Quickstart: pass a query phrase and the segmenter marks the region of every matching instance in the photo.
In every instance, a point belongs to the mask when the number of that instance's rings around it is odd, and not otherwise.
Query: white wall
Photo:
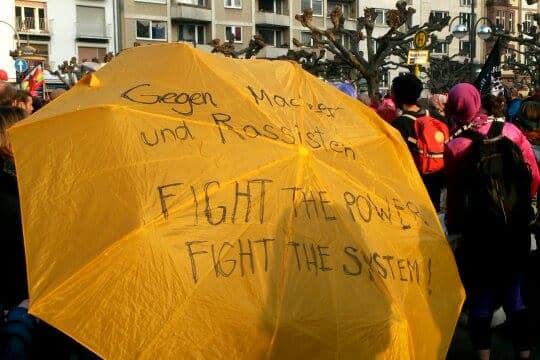
[[[76,56],[76,48],[75,43],[76,29],[75,25],[76,19],[75,7],[73,1],[59,0],[49,0],[47,3],[47,12],[51,34],[51,38],[49,46],[49,60],[51,64],[51,68],[55,68],[64,60],[69,60],[72,56]]]
[[[51,65],[55,68],[65,60],[70,60],[73,56],[77,57],[78,53],[78,44],[84,46],[90,46],[107,47],[107,51],[115,51],[115,42],[113,22],[114,22],[112,0],[48,0],[47,3],[49,24],[51,28],[50,55],[50,59]],[[81,43],[76,43],[77,29],[77,24],[76,5],[81,5],[105,7],[106,24],[109,40],[109,44],[87,42]]]
[[[11,81],[15,81],[15,71],[13,59],[9,56],[9,52],[16,49],[16,42],[14,39],[14,31],[7,25],[0,22],[0,69],[6,70]],[[15,25],[15,0],[0,0],[0,20],[7,22],[13,26]]]

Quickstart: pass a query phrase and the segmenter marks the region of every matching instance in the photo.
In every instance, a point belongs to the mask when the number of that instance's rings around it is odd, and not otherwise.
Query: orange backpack
[[[426,115],[417,118],[411,115],[402,115],[415,120],[414,124],[416,136],[416,138],[409,137],[407,140],[416,145],[416,151],[413,152],[413,157],[420,173],[424,175],[438,172],[444,169],[444,148],[449,139],[449,130],[447,125],[441,121],[433,118],[427,112]]]

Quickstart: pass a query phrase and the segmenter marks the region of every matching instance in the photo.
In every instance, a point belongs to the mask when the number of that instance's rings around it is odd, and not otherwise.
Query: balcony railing
[[[112,28],[112,24],[104,25],[106,24],[94,24],[87,22],[76,22],[77,37],[82,38],[87,38],[106,39],[111,37]]]
[[[188,19],[200,21],[205,22],[212,22],[212,14],[210,8],[205,6],[209,5],[209,2],[202,0],[193,1],[191,4],[184,0],[181,3],[180,0],[176,0],[176,5],[171,5],[171,19]]]
[[[19,32],[30,32],[47,33],[49,32],[47,19],[43,18],[39,18],[29,17],[28,18],[16,17],[16,27]]]
[[[174,4],[179,5],[184,5],[202,8],[209,9],[210,7],[209,5],[210,1],[204,0],[175,0],[174,3]]]

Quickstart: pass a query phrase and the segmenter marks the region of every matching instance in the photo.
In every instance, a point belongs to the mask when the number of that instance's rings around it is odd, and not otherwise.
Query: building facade
[[[115,37],[116,30],[115,21],[117,14],[114,0],[78,0],[74,1],[56,0],[2,0],[0,9],[1,19],[13,25],[14,29],[0,24],[1,47],[0,60],[0,67],[7,70],[11,79],[15,77],[13,61],[8,52],[16,48],[15,31],[18,33],[22,46],[30,46],[37,51],[27,59],[32,65],[39,63],[48,64],[53,70],[64,61],[76,57],[80,62],[95,59],[102,61],[106,53],[120,51]]]
[[[356,30],[356,18],[363,15],[364,9],[368,7],[375,8],[378,14],[373,35],[380,36],[387,32],[386,17],[388,11],[395,8],[395,0],[1,0],[0,6],[0,40],[0,68],[8,70],[11,78],[15,76],[13,62],[8,51],[16,49],[16,41],[11,26],[17,30],[23,44],[35,48],[40,56],[36,61],[48,62],[52,69],[74,56],[80,61],[96,59],[102,60],[108,51],[116,52],[140,44],[148,44],[168,42],[189,42],[206,51],[212,50],[209,44],[213,39],[232,40],[237,48],[245,47],[255,34],[261,35],[267,45],[257,56],[272,58],[286,54],[287,50],[294,47],[293,38],[309,46],[311,34],[293,17],[307,7],[313,9],[314,24],[323,29],[330,26],[330,12],[337,6],[341,6],[345,17],[345,28],[352,31]],[[409,4],[417,10],[410,21],[415,25],[427,22],[430,17],[452,17],[452,27],[458,24],[474,25],[478,19],[487,17],[493,24],[511,32],[517,31],[518,24],[523,23],[527,26],[532,26],[534,13],[539,11],[538,5],[527,5],[525,0],[408,0]],[[432,51],[432,56],[454,56],[458,61],[470,56],[471,44],[468,36],[461,39],[454,39],[450,45],[442,44]],[[482,63],[489,52],[491,44],[475,37],[474,46],[474,62]],[[401,70],[392,70],[382,76],[382,88],[388,88],[391,80]],[[351,37],[343,35],[343,46],[350,47]],[[450,34],[450,27],[440,32],[439,37],[443,38]],[[367,51],[363,40],[360,44],[361,50]]]

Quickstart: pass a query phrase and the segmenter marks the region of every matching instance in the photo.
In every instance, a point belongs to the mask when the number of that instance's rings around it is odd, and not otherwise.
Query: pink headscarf
[[[479,91],[471,84],[467,83],[461,83],[454,86],[450,91],[448,97],[448,101],[446,105],[446,115],[454,120],[460,126],[467,125],[473,123],[481,123],[488,119],[486,115],[481,113],[481,99]]]

